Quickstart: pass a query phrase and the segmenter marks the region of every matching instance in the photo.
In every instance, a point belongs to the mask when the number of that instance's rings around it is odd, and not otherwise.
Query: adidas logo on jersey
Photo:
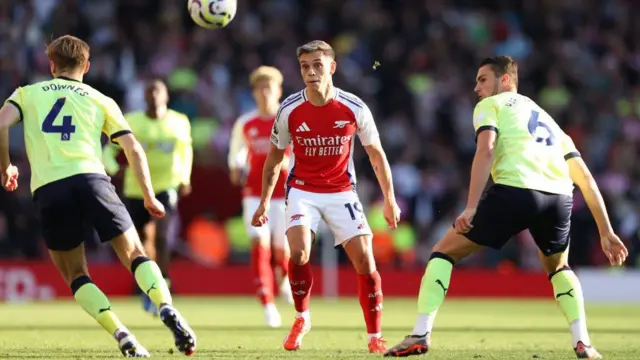
[[[304,121],[296,130],[296,132],[306,132],[310,131],[310,129],[306,123]]]

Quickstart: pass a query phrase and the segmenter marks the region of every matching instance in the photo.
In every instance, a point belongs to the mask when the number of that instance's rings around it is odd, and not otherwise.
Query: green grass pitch
[[[198,347],[194,358],[209,359],[279,359],[288,358],[311,359],[357,359],[382,357],[367,353],[363,320],[357,299],[345,298],[335,302],[326,302],[317,297],[311,304],[313,328],[306,337],[301,350],[292,353],[282,350],[282,341],[288,330],[294,314],[292,307],[282,303],[278,304],[283,316],[283,328],[269,329],[263,326],[263,315],[256,299],[250,298],[213,297],[207,298],[178,298],[174,302],[198,334]],[[553,360],[574,359],[566,323],[554,301],[490,300],[460,300],[450,299],[443,305],[436,321],[432,349],[424,359],[548,359]],[[121,356],[114,341],[73,301],[57,301],[48,303],[0,304],[0,358],[61,359],[117,358]],[[594,344],[606,359],[640,359],[640,306],[587,306],[588,323]],[[113,308],[122,320],[152,354],[152,358],[175,359],[183,357],[180,353],[169,354],[169,349],[173,348],[171,335],[158,320],[144,313],[137,298],[113,299]],[[384,304],[383,330],[389,346],[395,345],[412,328],[415,316],[415,299],[399,299],[387,298]]]

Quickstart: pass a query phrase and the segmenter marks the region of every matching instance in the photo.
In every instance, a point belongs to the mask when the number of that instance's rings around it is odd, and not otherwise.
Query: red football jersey
[[[379,135],[370,110],[365,103],[353,94],[334,88],[333,98],[325,106],[314,106],[308,101],[305,89],[288,97],[280,106],[272,132],[271,141],[280,149],[285,149],[291,142],[292,152],[290,163],[290,173],[286,185],[305,191],[320,193],[333,193],[347,191],[354,189],[356,181],[353,157],[354,137],[356,133],[365,147],[379,140]]]
[[[240,117],[236,122],[232,131],[228,160],[230,168],[246,168],[247,172],[245,186],[243,190],[243,195],[260,197],[262,189],[262,177],[263,167],[266,160],[270,147],[270,143],[269,136],[274,123],[274,117],[264,118],[260,117],[257,111],[252,111]],[[283,198],[285,195],[285,183],[288,173],[287,169],[283,169],[280,174],[272,198]]]

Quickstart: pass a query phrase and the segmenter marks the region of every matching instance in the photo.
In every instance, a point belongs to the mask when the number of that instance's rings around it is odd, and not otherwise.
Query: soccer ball
[[[200,26],[209,29],[215,29],[227,26],[234,19],[237,9],[237,0],[188,0],[188,10],[193,21]]]

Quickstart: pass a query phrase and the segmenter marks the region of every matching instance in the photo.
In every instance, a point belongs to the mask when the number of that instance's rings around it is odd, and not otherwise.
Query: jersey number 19
[[[62,97],[57,100],[45,118],[42,126],[41,130],[46,133],[56,133],[60,134],[61,141],[69,141],[72,133],[74,133],[76,129],[75,125],[72,124],[72,116],[69,115],[63,116],[61,125],[54,125],[54,121],[56,120],[66,101],[66,97]]]

